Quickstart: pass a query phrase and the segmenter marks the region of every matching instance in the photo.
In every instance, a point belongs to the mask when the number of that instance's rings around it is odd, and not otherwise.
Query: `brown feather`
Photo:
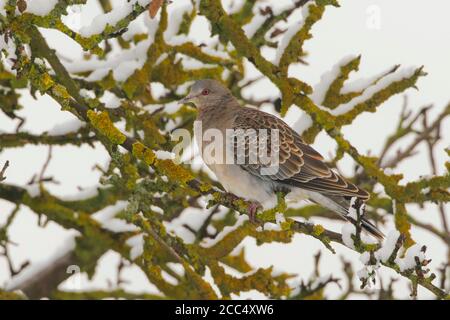
[[[335,196],[338,195],[349,197],[357,197],[363,200],[369,199],[369,194],[346,180],[338,174],[330,169],[323,161],[323,157],[315,150],[304,142],[302,138],[283,121],[275,116],[269,114],[255,109],[247,108],[241,108],[237,113],[234,122],[233,129],[244,129],[242,130],[254,129],[258,133],[259,129],[268,129],[266,145],[263,151],[265,155],[270,155],[272,150],[276,151],[279,149],[279,171],[270,175],[260,176],[265,179],[270,179],[284,184]],[[258,149],[260,141],[254,138],[247,138],[245,142],[246,157],[244,163],[240,166],[245,170],[256,175],[261,175],[261,169],[268,166],[265,164],[258,163],[254,164],[249,164],[250,156],[249,148],[253,150]],[[271,129],[279,129],[279,144],[276,146],[271,145]],[[237,150],[237,143],[233,146]]]

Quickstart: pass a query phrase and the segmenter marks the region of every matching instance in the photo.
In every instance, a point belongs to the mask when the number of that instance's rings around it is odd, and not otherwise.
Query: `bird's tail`
[[[348,221],[354,224],[356,223],[355,219],[349,215],[349,209],[351,205],[351,201],[345,197],[339,196],[331,196],[318,193],[315,193],[315,195],[311,197],[311,200],[339,214],[343,218]],[[378,228],[365,217],[361,215],[360,219],[362,230],[373,236],[379,240],[383,240],[385,236]]]
[[[365,217],[361,217],[361,223],[362,229],[371,235],[375,237],[379,240],[383,240],[385,236],[377,227],[366,218]]]

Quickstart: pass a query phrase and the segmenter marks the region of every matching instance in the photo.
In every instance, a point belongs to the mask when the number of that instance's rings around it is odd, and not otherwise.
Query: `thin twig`
[[[5,173],[7,169],[9,166],[9,161],[6,161],[1,171],[0,172],[0,182],[5,180],[6,178]]]

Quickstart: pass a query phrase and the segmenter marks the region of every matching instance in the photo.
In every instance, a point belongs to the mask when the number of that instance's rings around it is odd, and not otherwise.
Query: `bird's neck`
[[[198,107],[199,112],[198,113],[198,119],[206,123],[216,123],[220,120],[221,123],[228,118],[234,115],[233,109],[237,109],[241,108],[238,102],[235,98],[231,96],[222,98],[220,101],[214,101],[213,103],[202,105]]]

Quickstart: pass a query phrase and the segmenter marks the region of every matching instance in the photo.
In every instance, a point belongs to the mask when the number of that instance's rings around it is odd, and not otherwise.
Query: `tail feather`
[[[326,195],[314,192],[314,194],[310,194],[310,199],[315,202],[339,214],[343,218],[348,221],[354,224],[355,220],[349,216],[349,209],[351,201],[343,197],[333,196]],[[361,226],[364,231],[373,236],[379,240],[384,239],[384,235],[374,224],[369,221],[366,217],[362,216],[361,219]]]
[[[376,226],[364,217],[362,217],[361,220],[361,225],[363,230],[367,232],[371,235],[375,237],[380,240],[383,240],[385,236]]]

